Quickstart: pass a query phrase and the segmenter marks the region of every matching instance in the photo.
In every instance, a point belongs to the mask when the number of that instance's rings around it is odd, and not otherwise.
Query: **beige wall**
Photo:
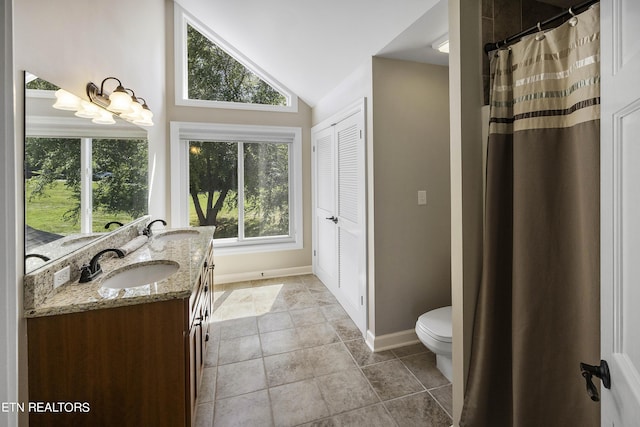
[[[303,211],[304,227],[303,248],[299,250],[268,252],[251,254],[216,256],[216,276],[228,276],[240,275],[245,278],[247,273],[254,273],[255,279],[261,277],[261,273],[267,271],[306,268],[311,269],[311,235],[311,144],[310,140],[311,118],[311,108],[302,101],[298,99],[298,112],[273,112],[197,107],[177,106],[175,100],[174,69],[175,71],[173,26],[174,9],[173,2],[166,2],[166,31],[167,56],[166,60],[167,78],[167,121],[237,124],[246,124],[272,126],[289,126],[302,128],[302,147]],[[172,178],[170,170],[167,176],[167,189]]]
[[[449,120],[448,83],[448,67],[381,58],[373,58],[373,160],[375,225],[375,327],[374,334],[378,336],[415,328],[416,317],[429,310],[451,304],[450,269]],[[419,206],[417,202],[418,190],[427,190],[427,205]]]

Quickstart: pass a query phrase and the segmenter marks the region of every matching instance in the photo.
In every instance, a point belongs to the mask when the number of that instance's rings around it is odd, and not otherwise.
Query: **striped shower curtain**
[[[600,406],[588,397],[578,363],[599,364],[600,311],[599,304],[599,108],[600,101],[599,36],[599,9],[597,5],[578,16],[575,27],[569,21],[544,34],[533,35],[507,49],[499,50],[491,60],[492,88],[490,98],[490,126],[487,159],[487,182],[483,271],[475,317],[470,368],[460,426],[475,427],[529,426],[534,427],[600,426]]]

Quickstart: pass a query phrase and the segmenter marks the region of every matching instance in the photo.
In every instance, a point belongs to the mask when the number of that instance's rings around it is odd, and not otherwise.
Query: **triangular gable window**
[[[176,104],[249,109],[292,111],[297,111],[297,98],[248,59],[226,43],[221,38],[181,10],[176,13],[181,19],[175,23],[181,26],[181,31],[176,25],[176,35],[180,35],[181,39],[176,39],[177,52],[176,60],[186,65],[177,68],[177,81],[176,88],[182,91],[176,100]]]
[[[187,27],[188,65],[188,95],[189,99],[276,105],[287,105],[287,99],[284,95],[260,78],[252,71],[246,67],[190,25]]]

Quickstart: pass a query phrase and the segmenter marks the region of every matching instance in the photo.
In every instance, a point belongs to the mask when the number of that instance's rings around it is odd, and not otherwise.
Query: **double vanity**
[[[148,218],[124,227],[108,239],[103,239],[25,277],[25,313],[28,330],[29,402],[59,403],[61,410],[30,413],[30,425],[81,425],[102,426],[125,425],[190,426],[194,420],[195,403],[209,337],[213,300],[213,261],[212,240],[214,227],[165,230],[157,226],[151,236],[142,236]],[[96,263],[102,271],[83,284],[80,280],[81,266]],[[71,280],[54,289],[53,274],[68,266],[71,270]],[[65,411],[65,407],[84,410]]]

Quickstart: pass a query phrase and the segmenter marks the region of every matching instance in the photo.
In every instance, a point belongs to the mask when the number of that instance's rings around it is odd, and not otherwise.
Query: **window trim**
[[[181,106],[250,110],[284,112],[298,112],[298,97],[274,78],[268,75],[265,71],[236,49],[226,42],[219,36],[177,4],[175,2],[174,13],[174,35],[175,89],[175,104]],[[189,99],[188,92],[187,51],[186,47],[187,39],[187,24],[191,26],[211,40],[219,47],[287,98],[287,106],[220,101]]]
[[[171,227],[189,227],[189,140],[226,140],[248,142],[272,142],[289,144],[289,236],[251,238],[251,240],[227,242],[220,239],[216,240],[216,250],[219,255],[303,249],[303,205],[302,182],[302,128],[296,127],[246,125],[211,123],[177,122],[171,121],[170,126],[170,144],[171,162],[170,166],[171,198]]]

